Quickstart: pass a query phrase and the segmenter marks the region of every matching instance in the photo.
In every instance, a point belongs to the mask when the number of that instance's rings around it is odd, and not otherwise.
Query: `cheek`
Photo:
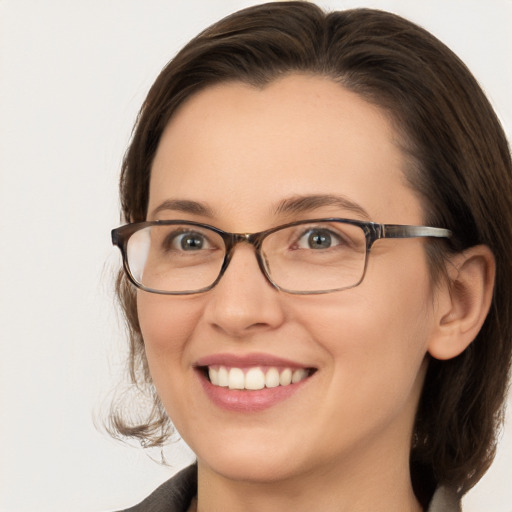
[[[153,379],[158,388],[158,382],[161,378],[160,372],[165,376],[173,374],[168,371],[170,365],[185,365],[184,354],[187,344],[200,318],[202,309],[193,298],[165,296],[138,291],[137,299],[138,317],[145,345],[146,354]]]
[[[147,360],[153,383],[168,415],[172,420],[174,426],[181,432],[193,432],[196,424],[200,424],[200,413],[190,407],[191,400],[189,382],[191,370],[190,341],[201,318],[203,309],[197,297],[177,297],[156,295],[140,291],[137,297],[138,316],[144,341]]]
[[[370,267],[364,282],[358,287],[335,294],[311,299],[296,311],[296,317],[301,319],[304,326],[330,356],[338,383],[358,390],[357,396],[396,394],[406,395],[417,382],[427,350],[429,335],[433,326],[431,285],[426,267],[404,263],[395,264],[395,270],[383,271],[383,265],[379,266],[379,274],[372,272]]]
[[[407,277],[388,274],[372,275],[370,271],[362,284],[353,289],[343,291],[338,294],[327,295],[313,298],[307,306],[313,310],[313,314],[304,317],[309,319],[312,327],[316,326],[317,330],[332,334],[336,332],[354,346],[371,346],[375,349],[384,349],[387,343],[401,344],[400,338],[413,336],[424,330],[432,317],[430,284],[428,277],[420,273]]]
[[[342,304],[318,304],[298,312],[298,317],[316,342],[329,354],[335,364],[346,364],[354,358],[358,360],[363,367],[383,369],[386,362],[389,369],[404,364],[408,365],[423,358],[426,352],[428,327],[428,314],[422,300],[411,294],[408,300],[399,300],[388,294],[389,300],[380,302],[374,299],[370,301],[354,293]]]

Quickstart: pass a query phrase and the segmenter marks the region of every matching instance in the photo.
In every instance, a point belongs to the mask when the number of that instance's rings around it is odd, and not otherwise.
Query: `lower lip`
[[[225,410],[237,412],[256,412],[264,410],[274,406],[284,401],[301,389],[310,378],[309,377],[297,383],[284,386],[279,386],[272,388],[264,388],[260,390],[232,390],[225,387],[215,386],[206,378],[202,372],[198,372],[201,383],[206,394],[215,405]]]

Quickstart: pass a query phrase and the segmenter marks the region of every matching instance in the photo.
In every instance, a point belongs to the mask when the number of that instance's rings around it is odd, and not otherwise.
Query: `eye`
[[[343,239],[334,232],[324,228],[312,228],[303,233],[297,241],[297,247],[300,249],[328,249],[343,243]]]
[[[176,232],[169,234],[166,240],[166,247],[171,250],[193,252],[212,248],[211,245],[207,237],[201,233],[193,231],[188,231],[186,232]]]

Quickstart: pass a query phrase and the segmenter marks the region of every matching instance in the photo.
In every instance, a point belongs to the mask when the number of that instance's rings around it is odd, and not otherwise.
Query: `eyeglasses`
[[[237,244],[246,243],[254,246],[259,267],[266,278],[276,289],[293,294],[320,294],[338,291],[354,287],[360,284],[364,278],[369,252],[374,242],[383,238],[409,238],[424,237],[451,238],[451,230],[435,227],[383,224],[336,218],[325,218],[293,222],[257,233],[248,234],[228,233],[210,225],[182,220],[153,221],[128,224],[112,230],[112,243],[121,249],[124,268],[131,282],[140,289],[157,294],[183,295],[207,292],[218,283],[228,266]]]

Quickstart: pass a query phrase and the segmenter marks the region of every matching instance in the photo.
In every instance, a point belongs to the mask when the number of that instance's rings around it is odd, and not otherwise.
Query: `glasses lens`
[[[265,238],[262,247],[263,258],[270,278],[278,286],[284,290],[292,292],[315,292],[337,290],[354,286],[360,282],[364,273],[366,254],[366,240],[364,232],[360,226],[340,222],[326,221],[300,224],[278,230]]]
[[[221,269],[225,254],[225,246],[222,238],[214,231],[200,226],[183,224],[173,224],[171,225],[157,225],[146,227],[135,232],[130,238],[127,245],[127,260],[130,273],[136,282],[153,291],[176,293],[198,291],[211,285],[217,278]]]

